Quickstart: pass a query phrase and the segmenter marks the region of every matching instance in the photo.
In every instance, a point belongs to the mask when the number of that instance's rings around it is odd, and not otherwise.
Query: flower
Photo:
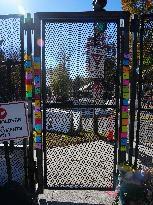
[[[119,173],[118,180],[118,186],[119,190],[120,198],[123,203],[125,203],[126,200],[136,200],[140,199],[145,201],[150,204],[152,202],[153,204],[153,168],[144,168],[140,167],[138,168],[134,168],[134,166],[127,163],[125,163],[118,166]]]

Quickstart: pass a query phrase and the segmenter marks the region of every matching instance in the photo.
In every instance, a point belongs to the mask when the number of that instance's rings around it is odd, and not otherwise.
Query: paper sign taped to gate
[[[28,118],[27,113],[26,106],[25,102],[11,102],[9,103],[0,103],[0,141],[15,140],[13,139],[22,138],[27,138],[29,137],[29,133]]]

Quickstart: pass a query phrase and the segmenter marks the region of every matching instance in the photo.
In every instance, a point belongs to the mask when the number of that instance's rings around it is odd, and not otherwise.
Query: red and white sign
[[[0,141],[15,140],[13,139],[22,138],[28,138],[29,136],[28,115],[27,117],[26,105],[25,102],[12,102],[8,103],[0,103]]]
[[[92,44],[89,48],[88,46],[87,56],[88,60],[86,61],[88,62],[87,65],[87,69],[91,78],[104,78],[104,69],[105,57],[106,53],[105,48],[101,49],[103,48],[98,48],[93,46]]]

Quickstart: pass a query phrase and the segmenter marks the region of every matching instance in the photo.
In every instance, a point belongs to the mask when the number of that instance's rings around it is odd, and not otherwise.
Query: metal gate
[[[152,144],[153,140],[152,138],[153,128],[153,39],[152,35],[153,29],[153,14],[148,14],[150,15],[142,15],[140,19],[140,26],[141,24],[140,33],[140,38],[138,38],[138,42],[137,46],[139,52],[140,49],[140,55],[138,67],[138,94],[137,103],[138,109],[137,116],[137,120],[136,145],[136,150],[135,155],[138,165],[141,165],[149,167],[152,166],[153,160],[152,162],[153,148]]]
[[[27,30],[24,23],[24,16],[20,15],[4,15],[0,17],[0,103],[6,103],[14,101],[25,101],[26,92],[25,93],[26,88],[25,88],[24,51],[27,51],[26,38],[24,34],[24,30]],[[30,189],[31,193],[34,193],[34,186],[33,155],[33,135],[29,136],[29,139],[19,139],[2,142],[0,144],[0,185],[13,181],[19,182],[20,184],[24,185]],[[32,147],[30,143],[32,138]]]
[[[0,179],[1,185],[8,181],[14,180],[29,186],[32,192],[35,192],[33,148],[37,149],[36,150],[38,179],[38,191],[42,191],[43,187],[50,189],[90,189],[111,190],[115,188],[117,169],[117,163],[126,161],[127,147],[127,139],[129,135],[129,162],[132,163],[133,147],[135,143],[135,164],[148,166],[152,166],[152,153],[153,89],[152,34],[153,14],[140,16],[140,23],[136,16],[129,22],[129,12],[103,12],[98,13],[94,12],[72,13],[35,13],[33,22],[29,14],[26,19],[21,15],[14,15],[0,16],[0,103],[25,100],[25,96],[28,103],[30,128],[31,134],[29,140],[16,140],[0,144]],[[129,69],[129,23],[131,23],[132,41],[132,70]],[[32,102],[33,98],[35,102],[34,126],[36,134],[33,145],[32,121],[33,113]],[[42,135],[43,137],[44,167],[44,183],[43,180],[43,170],[42,163],[43,159],[42,146]],[[129,100],[129,85],[130,87],[130,116],[128,111]],[[34,49],[33,48],[33,37],[32,30],[34,30]],[[26,52],[24,60],[24,47]],[[43,127],[40,126],[43,119]],[[34,59],[32,54],[34,50]],[[129,71],[131,76],[129,80]],[[43,112],[43,118],[40,117]]]
[[[24,33],[23,29],[24,17],[20,15],[5,15],[0,17],[0,102],[5,103],[13,101],[19,101],[24,100],[24,94],[25,90],[24,85],[25,84],[24,77],[24,66],[23,62],[24,56],[24,43],[23,39]],[[0,143],[0,181],[1,185],[12,180],[17,181],[21,183],[27,183],[27,164],[26,157],[27,159],[26,150],[26,140],[15,140],[8,142]]]
[[[102,12],[98,13],[90,12],[84,12],[82,13],[37,13],[34,15],[35,31],[35,54],[36,68],[39,62],[42,68],[42,93],[43,127],[44,173],[44,182],[45,188],[52,189],[96,189],[111,190],[115,188],[115,184],[117,168],[117,150],[119,127],[120,98],[123,93],[120,88],[121,82],[120,75],[122,74],[123,58],[124,54],[128,54],[129,14],[125,12]],[[35,96],[39,93],[35,87]],[[38,75],[36,75],[36,81],[38,82]],[[124,157],[126,152],[122,151]],[[39,137],[37,137],[37,142],[39,142]]]

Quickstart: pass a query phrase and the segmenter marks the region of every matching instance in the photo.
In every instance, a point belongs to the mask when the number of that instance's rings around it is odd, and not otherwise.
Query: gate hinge
[[[133,32],[139,32],[139,20],[137,16],[133,16],[135,17],[131,19],[130,26],[130,31]]]
[[[30,30],[34,30],[35,26],[35,24],[33,22],[33,18],[31,18],[31,14],[29,13],[27,13],[27,18],[25,18],[24,29],[26,31]]]

